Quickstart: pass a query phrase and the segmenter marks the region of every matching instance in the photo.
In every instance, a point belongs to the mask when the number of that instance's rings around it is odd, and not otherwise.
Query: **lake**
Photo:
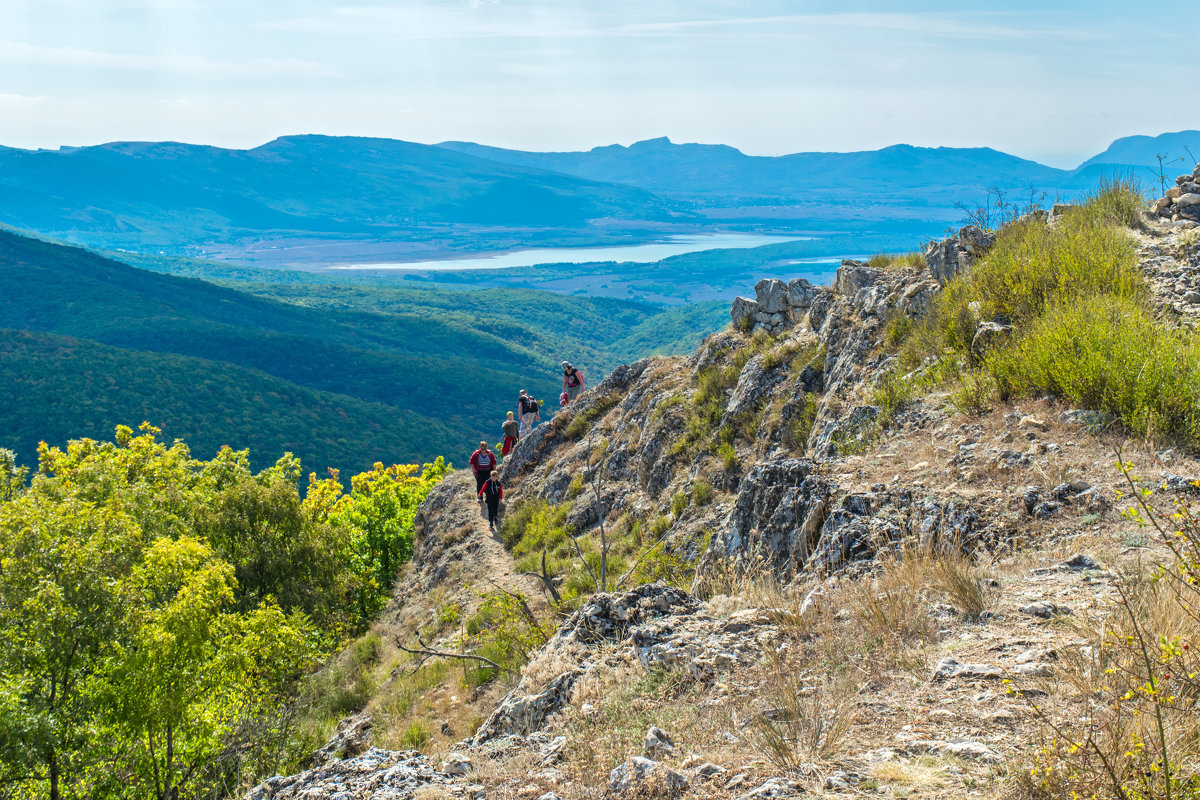
[[[718,233],[674,236],[662,241],[644,244],[594,247],[559,247],[531,248],[479,256],[438,260],[344,264],[332,267],[336,269],[375,270],[450,271],[480,270],[535,266],[539,264],[609,262],[653,263],[672,256],[712,249],[740,249],[809,239],[813,237],[738,233]]]

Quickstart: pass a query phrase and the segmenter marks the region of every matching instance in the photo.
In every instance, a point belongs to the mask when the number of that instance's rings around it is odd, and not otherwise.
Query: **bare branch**
[[[515,673],[512,669],[502,666],[491,660],[478,655],[462,653],[453,653],[431,649],[418,634],[417,638],[420,648],[410,648],[405,646],[398,636],[395,640],[396,646],[402,651],[410,654],[422,656],[413,670],[419,669],[429,657],[435,657],[477,661],[493,668],[500,672]]]
[[[557,589],[554,585],[554,578],[549,575],[546,564],[546,552],[543,548],[541,562],[541,573],[533,572],[519,572],[516,574],[534,577],[540,580],[556,606],[561,606],[562,600],[560,595]]]

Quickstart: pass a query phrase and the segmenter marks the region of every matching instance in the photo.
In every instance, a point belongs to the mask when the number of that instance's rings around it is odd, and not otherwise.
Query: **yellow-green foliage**
[[[527,663],[532,652],[548,640],[551,627],[532,615],[527,599],[519,593],[510,593],[497,589],[482,596],[478,611],[466,624],[460,645],[463,650],[487,658],[509,672],[515,672]],[[499,676],[494,668],[485,664],[468,670],[465,677],[469,685],[478,686]]]
[[[348,557],[351,567],[358,577],[358,614],[357,625],[360,629],[383,608],[389,598],[399,568],[412,557],[413,527],[417,508],[435,485],[441,481],[451,468],[440,456],[433,463],[420,466],[414,464],[385,466],[377,462],[371,471],[352,476],[350,494],[343,495],[336,475],[320,481],[311,473],[304,507],[310,515],[346,532],[349,546]]]
[[[1178,436],[1194,445],[1200,444],[1197,403],[1200,398],[1200,345],[1195,336],[1152,318],[1145,279],[1137,264],[1136,243],[1125,228],[1137,223],[1144,200],[1131,183],[1115,182],[1102,186],[1084,205],[1070,209],[1051,227],[1035,219],[1023,219],[1004,228],[986,257],[939,295],[926,321],[910,332],[903,346],[909,367],[932,355],[941,357],[941,365],[932,374],[957,375],[960,363],[968,366],[953,394],[954,404],[962,411],[983,412],[995,396],[1004,399],[1049,392],[1082,407],[1112,412],[1128,427],[1142,434]],[[978,321],[1006,319],[1014,330],[985,353],[972,353],[971,344]],[[880,396],[895,401],[890,390]]]
[[[1039,316],[1049,304],[1102,292],[1132,299],[1145,296],[1144,278],[1137,266],[1135,242],[1089,205],[1069,211],[1053,228],[1034,218],[1020,220],[1003,229],[986,257],[970,269],[967,279],[953,281],[935,302],[932,315],[949,346],[969,353],[977,322],[1002,317],[1016,323]]]
[[[903,253],[879,253],[872,255],[868,261],[868,266],[875,269],[918,268],[924,266],[925,262],[924,256],[919,252],[911,251]]]
[[[157,440],[158,430],[144,423],[140,435],[118,426],[113,442],[74,440],[63,450],[42,445],[38,474],[29,487],[11,479],[21,471],[5,469],[6,489],[0,499],[0,689],[0,781],[21,797],[218,796],[233,775],[251,778],[292,768],[308,744],[290,730],[287,709],[321,654],[337,648],[347,631],[364,625],[364,605],[346,602],[370,593],[407,557],[405,538],[411,539],[411,490],[434,485],[444,465],[382,468],[354,477],[352,494],[343,497],[335,480],[313,482],[308,498],[299,496],[300,463],[288,453],[258,474],[250,471],[248,454],[224,448],[210,461],[195,460],[181,441],[168,447]],[[371,689],[367,664],[378,657],[378,636],[359,641],[332,671],[329,714],[362,705]]]
[[[723,441],[717,446],[716,455],[720,460],[723,468],[728,472],[734,471],[737,467],[739,462],[736,451],[732,443],[728,441]]]
[[[690,496],[685,491],[678,491],[672,499],[672,515],[676,518],[680,517],[690,504],[691,500]]]
[[[566,428],[563,434],[568,438],[577,439],[587,433],[593,424],[616,405],[620,398],[615,392],[597,401],[594,405],[574,414]]]
[[[689,447],[708,442],[709,447],[715,449],[720,443],[713,438],[725,411],[728,391],[734,387],[745,364],[756,354],[769,352],[775,339],[764,332],[756,331],[745,345],[729,352],[723,363],[713,364],[701,370],[697,378],[697,388],[692,397],[692,404],[686,418],[684,435],[677,440],[673,448],[674,453],[682,452]],[[777,355],[771,365],[777,366],[783,356]]]
[[[693,483],[691,491],[691,500],[697,507],[706,505],[712,501],[715,495],[714,489],[710,482],[702,478],[698,478]]]
[[[1200,441],[1197,424],[1200,407],[1200,348],[1194,335],[1156,323],[1142,305],[1130,300],[1102,294],[1053,306],[1010,346],[998,352],[985,366],[997,380],[1002,396],[1049,391],[1083,407],[1108,410],[1118,415],[1122,422],[1140,433],[1173,432]]]

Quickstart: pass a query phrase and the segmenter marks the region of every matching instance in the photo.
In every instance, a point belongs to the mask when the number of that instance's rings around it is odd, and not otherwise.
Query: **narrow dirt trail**
[[[486,509],[476,498],[474,478],[470,470],[459,470],[450,474],[430,493],[417,520],[413,561],[398,583],[392,600],[384,614],[384,620],[397,633],[410,633],[429,623],[441,610],[452,604],[458,605],[464,617],[475,612],[481,596],[498,588],[523,594],[535,610],[545,605],[541,582],[532,576],[518,574],[515,561],[503,545],[499,529],[489,530]]]

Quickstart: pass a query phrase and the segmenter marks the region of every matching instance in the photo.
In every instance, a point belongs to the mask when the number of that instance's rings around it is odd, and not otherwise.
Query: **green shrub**
[[[697,506],[705,506],[713,500],[715,493],[711,483],[702,478],[698,478],[693,483],[691,495],[692,502]]]
[[[1039,317],[1047,307],[1068,299],[1102,293],[1138,301],[1146,297],[1145,279],[1137,264],[1136,243],[1116,221],[1124,216],[1136,197],[1123,184],[1105,185],[1082,206],[1069,210],[1052,228],[1036,218],[1025,218],[1009,224],[998,233],[995,245],[964,277],[952,281],[935,300],[923,323],[908,333],[905,343],[905,363],[911,366],[931,355],[941,357],[945,348],[952,348],[973,362],[971,343],[980,320],[1004,319],[1018,327]]]
[[[995,395],[995,381],[986,371],[981,370],[963,373],[959,384],[950,392],[950,405],[959,413],[967,415],[980,416],[990,411],[992,399]]]
[[[731,472],[737,469],[739,463],[735,448],[731,442],[727,441],[723,441],[718,446],[716,454],[721,461],[723,467],[726,471]]]
[[[781,432],[781,439],[784,444],[794,449],[803,450],[806,446],[814,424],[818,408],[816,399],[812,393],[805,393],[803,401],[803,406],[798,414],[785,424]]]
[[[582,472],[578,472],[573,477],[568,487],[566,496],[568,500],[573,500],[581,494],[584,490],[584,478]]]
[[[673,496],[671,510],[674,517],[678,519],[688,507],[690,503],[690,499],[687,493],[680,491]]]
[[[1090,194],[1085,204],[1092,215],[1101,220],[1121,227],[1140,230],[1144,228],[1142,213],[1148,201],[1147,192],[1139,182],[1130,176],[1118,176],[1102,180],[1097,190]]]
[[[917,388],[914,381],[906,378],[893,370],[883,374],[876,382],[872,392],[873,403],[880,408],[879,416],[876,421],[880,429],[884,428],[890,423],[894,416],[911,402],[916,393]]]
[[[433,735],[429,728],[421,722],[414,720],[409,724],[401,738],[401,744],[402,748],[407,749],[419,750],[429,744],[433,740]]]
[[[1144,435],[1165,434],[1182,436],[1194,445],[1200,442],[1200,347],[1194,335],[1166,327],[1155,321],[1141,304],[1120,297],[1099,296],[1057,304],[1031,326],[1023,336],[988,359],[987,367],[1004,397],[1050,392],[1084,408],[1107,410],[1116,414],[1126,426]]]
[[[592,406],[582,411],[576,412],[572,417],[564,432],[564,436],[571,439],[581,438],[591,428],[595,421],[601,418],[618,403],[619,397],[617,393],[612,393],[598,401]]]

